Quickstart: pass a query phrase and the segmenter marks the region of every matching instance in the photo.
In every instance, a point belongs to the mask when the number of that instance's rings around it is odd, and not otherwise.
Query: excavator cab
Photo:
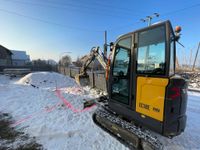
[[[176,42],[179,38],[178,33],[180,29],[175,33],[169,21],[165,21],[124,35],[118,38],[114,45],[110,70],[108,85],[109,100],[108,101],[109,108],[116,113],[128,120],[138,125],[152,130],[165,136],[170,137],[178,135],[184,131],[186,123],[187,88],[187,82],[181,77],[175,74],[176,50]]]

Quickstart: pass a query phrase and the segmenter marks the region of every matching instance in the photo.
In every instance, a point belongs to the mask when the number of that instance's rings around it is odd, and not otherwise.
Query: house
[[[1,45],[0,46],[0,66],[11,66],[12,64],[12,52],[8,49],[5,47]]]
[[[12,58],[12,62],[13,66],[23,66],[27,63],[30,62],[30,56],[26,54],[26,51],[12,50],[11,52],[13,53]]]

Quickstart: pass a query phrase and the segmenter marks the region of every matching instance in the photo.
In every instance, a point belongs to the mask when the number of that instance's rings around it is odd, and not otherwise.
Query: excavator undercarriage
[[[99,127],[108,132],[115,137],[120,141],[126,145],[131,149],[146,150],[162,150],[163,148],[163,146],[156,136],[153,136],[153,135],[149,130],[145,129],[140,129],[142,128],[136,126],[132,123],[127,121],[108,109],[109,108],[102,108],[102,106],[100,110],[99,108],[93,115],[93,120]]]

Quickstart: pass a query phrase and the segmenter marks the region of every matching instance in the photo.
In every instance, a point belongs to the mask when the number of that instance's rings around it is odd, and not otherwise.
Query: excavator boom
[[[104,69],[106,69],[106,65],[107,63],[105,58],[104,60],[104,56],[99,53],[99,47],[93,47],[91,50],[90,54],[86,56],[86,60],[85,60],[83,65],[82,66],[80,70],[80,74],[77,74],[75,77],[76,82],[80,85],[83,86],[88,85],[89,81],[89,77],[87,73],[87,70],[90,64],[96,59],[98,60],[98,61]]]

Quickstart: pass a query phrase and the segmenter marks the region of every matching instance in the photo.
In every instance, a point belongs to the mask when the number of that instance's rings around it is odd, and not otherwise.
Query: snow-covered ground
[[[181,76],[188,79],[189,83],[188,88],[189,86],[189,90],[198,91],[200,92],[200,72],[198,71],[194,71],[192,72],[188,72],[180,73]]]
[[[12,126],[19,128],[24,128],[23,130],[31,136],[35,136],[38,143],[42,144],[45,149],[52,150],[69,150],[75,150],[79,149],[84,150],[111,150],[122,150],[129,149],[107,133],[102,130],[94,124],[91,117],[96,108],[96,106],[84,111],[80,111],[83,109],[83,101],[88,100],[92,98],[97,97],[99,93],[94,90],[92,90],[88,87],[83,88],[77,85],[73,79],[56,73],[40,72],[30,74],[19,80],[11,80],[7,77],[0,75],[0,112],[10,113],[15,118],[15,122]],[[188,117],[186,131],[179,136],[172,139],[168,139],[160,136],[161,141],[163,142],[166,150],[177,149],[200,149],[200,114],[200,94],[189,92],[189,95],[187,113]],[[59,88],[60,95],[54,90]],[[64,103],[63,99],[68,101],[68,104]]]

